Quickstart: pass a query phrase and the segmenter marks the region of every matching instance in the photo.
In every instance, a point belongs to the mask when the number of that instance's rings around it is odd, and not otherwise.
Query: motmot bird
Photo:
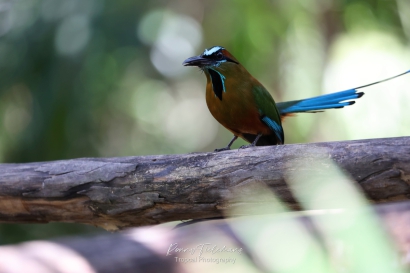
[[[284,118],[295,113],[311,113],[320,112],[327,109],[340,108],[354,104],[353,100],[361,97],[365,94],[357,90],[410,73],[410,70],[398,75],[377,82],[346,90],[305,99],[276,103],[271,95],[262,84],[249,73],[231,53],[221,46],[214,46],[204,51],[201,55],[188,58],[183,62],[183,66],[198,66],[205,74],[207,79],[206,90],[206,103],[213,117],[233,134],[234,136],[227,146],[214,151],[229,150],[234,141],[239,137],[252,144],[242,146],[241,148],[260,146],[284,144],[285,139],[282,124]]]

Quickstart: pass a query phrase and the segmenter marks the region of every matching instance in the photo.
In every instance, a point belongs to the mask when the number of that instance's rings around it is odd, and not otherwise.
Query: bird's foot
[[[255,147],[255,143],[254,145],[253,143],[248,145],[243,145],[238,148],[240,149],[245,149],[253,147]]]
[[[226,151],[230,150],[230,147],[223,147],[225,148],[215,149],[214,152],[216,152]]]

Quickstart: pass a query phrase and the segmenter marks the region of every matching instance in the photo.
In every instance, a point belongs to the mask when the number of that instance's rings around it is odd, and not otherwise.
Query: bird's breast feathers
[[[269,128],[261,121],[261,117],[259,109],[256,106],[254,97],[252,91],[252,86],[246,83],[236,84],[229,78],[224,78],[224,90],[221,92],[215,92],[212,79],[212,74],[207,74],[206,99],[207,105],[214,118],[229,130],[235,134],[235,133],[264,134],[269,134],[270,132]]]

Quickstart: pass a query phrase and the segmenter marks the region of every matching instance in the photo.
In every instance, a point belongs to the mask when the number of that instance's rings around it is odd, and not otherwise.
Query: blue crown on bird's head
[[[185,60],[183,63],[184,66],[197,66],[201,68],[212,67],[221,65],[223,63],[229,62],[237,64],[239,64],[239,63],[233,55],[227,51],[224,47],[218,46],[214,46],[212,47],[204,50],[204,52],[200,55],[191,57]]]

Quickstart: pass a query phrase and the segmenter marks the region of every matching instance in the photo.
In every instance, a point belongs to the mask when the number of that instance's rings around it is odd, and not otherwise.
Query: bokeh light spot
[[[55,45],[58,52],[63,55],[72,55],[77,53],[81,51],[87,44],[90,38],[91,32],[89,21],[88,17],[81,15],[74,15],[68,17],[62,21],[57,30],[57,33],[55,41]]]
[[[208,110],[204,102],[203,98],[197,98],[195,99],[189,98],[187,99],[179,100],[177,107],[174,107],[168,116],[165,129],[167,137],[188,150],[200,149],[208,145],[215,138],[217,131],[217,124],[208,113]]]
[[[170,12],[166,12],[157,10],[150,13],[143,18],[139,24],[137,32],[139,39],[145,43],[153,46],[150,56],[154,67],[162,74],[167,77],[175,77],[181,75],[186,72],[181,64],[186,57],[194,55],[198,47],[202,41],[202,29],[198,22],[191,17],[184,15],[180,15]]]

